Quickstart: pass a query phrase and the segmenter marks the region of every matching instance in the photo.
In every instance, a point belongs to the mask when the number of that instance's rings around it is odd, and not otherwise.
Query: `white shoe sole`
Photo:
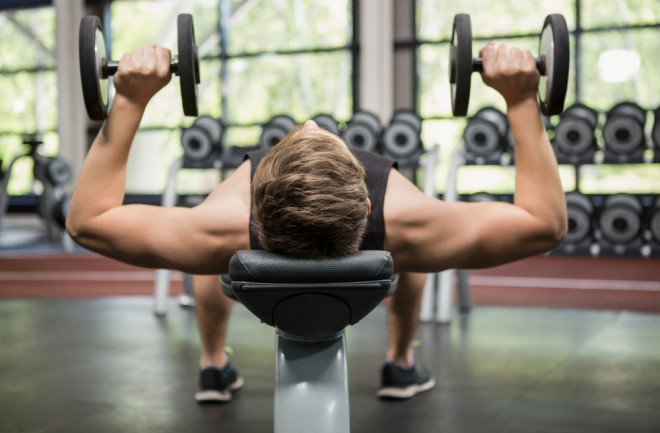
[[[377,393],[377,397],[382,398],[392,398],[403,399],[410,398],[421,392],[427,391],[434,387],[436,383],[434,378],[431,378],[428,382],[418,385],[417,384],[409,386],[405,388],[391,387],[385,387],[380,389]]]

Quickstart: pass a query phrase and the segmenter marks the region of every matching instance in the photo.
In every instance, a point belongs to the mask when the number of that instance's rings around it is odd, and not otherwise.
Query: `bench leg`
[[[318,342],[303,342],[290,339],[282,335],[277,334],[275,367],[276,371],[275,386],[274,415],[275,433],[350,433],[349,404],[345,338],[343,331],[336,339]]]

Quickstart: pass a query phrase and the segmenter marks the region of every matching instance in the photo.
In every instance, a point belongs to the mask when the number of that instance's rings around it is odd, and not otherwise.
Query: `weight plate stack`
[[[296,122],[290,116],[281,114],[273,117],[262,127],[262,132],[259,143],[261,148],[271,148],[278,144],[296,125]]]
[[[365,111],[356,111],[343,132],[342,137],[349,148],[354,149],[362,150],[374,153],[379,152],[379,147],[382,131],[380,120],[375,114]]]
[[[604,144],[604,148],[607,162],[641,162],[643,158],[643,153],[645,146],[645,141],[644,130],[646,118],[646,112],[636,104],[631,102],[621,102],[612,107],[607,115],[607,119],[602,131]]]
[[[594,152],[597,150],[597,144],[595,136],[595,131],[598,125],[598,113],[591,108],[583,104],[577,103],[568,108],[562,113],[561,118],[554,131],[555,133],[553,143],[557,153],[557,157],[560,163],[585,163],[593,161]]]
[[[629,244],[638,238],[641,230],[642,223],[641,219],[642,209],[641,203],[637,197],[627,194],[615,194],[606,198],[604,202],[604,207],[599,218],[599,228],[604,239],[616,245],[624,245]]]
[[[421,119],[417,113],[411,110],[400,110],[395,112],[390,123],[384,132],[382,141],[383,147],[383,152],[404,165],[411,165],[418,162],[419,157],[423,151],[423,146],[421,138]]]

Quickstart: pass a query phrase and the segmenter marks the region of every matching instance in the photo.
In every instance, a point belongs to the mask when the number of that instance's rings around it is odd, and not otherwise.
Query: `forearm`
[[[508,115],[513,135],[515,148],[516,174],[514,204],[525,210],[534,218],[537,223],[538,236],[545,238],[550,242],[559,242],[565,234],[567,222],[565,198],[559,175],[556,158],[541,120],[538,105],[535,99],[530,97],[508,107]]]
[[[115,99],[108,117],[94,141],[87,156],[77,185],[73,195],[67,219],[67,227],[74,237],[87,229],[92,219],[107,211],[122,204],[125,190],[126,168],[130,147],[138,128],[144,111],[144,107],[131,102],[119,95]]]

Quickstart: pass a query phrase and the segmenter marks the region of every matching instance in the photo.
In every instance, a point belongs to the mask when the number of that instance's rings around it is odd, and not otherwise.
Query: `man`
[[[566,206],[555,157],[540,118],[536,95],[539,77],[532,54],[504,44],[489,43],[479,52],[483,60],[483,80],[504,97],[515,144],[516,162],[516,184],[514,204],[445,202],[425,196],[411,182],[382,160],[366,162],[366,184],[361,166],[339,138],[308,122],[294,131],[267,155],[252,155],[196,208],[165,208],[140,205],[122,205],[128,152],[149,99],[171,79],[169,68],[170,52],[163,47],[147,47],[122,56],[114,81],[117,93],[110,113],[89,152],[69,209],[66,228],[77,242],[93,251],[139,266],[176,269],[201,276],[196,279],[196,299],[203,344],[200,400],[230,400],[232,392],[242,386],[242,380],[231,367],[223,347],[231,301],[224,298],[217,286],[217,274],[226,273],[228,262],[234,251],[259,246],[286,254],[331,257],[352,252],[360,244],[390,251],[401,279],[397,290],[388,302],[389,345],[382,371],[383,383],[379,396],[408,398],[435,385],[432,377],[415,366],[412,348],[424,282],[424,273],[454,268],[473,268],[493,266],[545,252],[559,245],[566,232]],[[376,200],[370,198],[377,188],[364,186],[373,179],[374,166],[384,189]],[[332,215],[346,228],[347,237],[335,237]],[[323,212],[324,223],[303,219]],[[321,161],[305,164],[309,158],[322,155]],[[291,213],[304,218],[291,225]],[[310,182],[316,190],[309,192]]]

